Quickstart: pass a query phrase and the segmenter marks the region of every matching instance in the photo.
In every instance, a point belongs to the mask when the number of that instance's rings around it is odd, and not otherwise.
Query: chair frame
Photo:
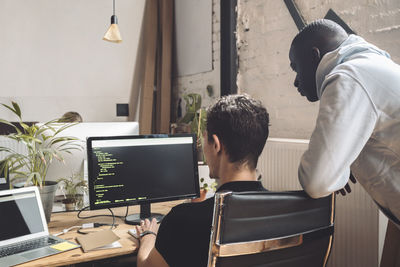
[[[253,241],[222,244],[220,243],[222,219],[225,198],[233,194],[230,190],[228,192],[215,193],[215,200],[213,220],[209,248],[208,267],[215,267],[217,262],[217,257],[224,257],[244,255],[260,253],[275,250],[298,246],[302,244],[304,235],[317,232],[329,228],[333,229],[334,219],[335,198],[334,194],[331,195],[332,199],[331,215],[330,220],[330,226],[298,234],[276,238]],[[328,248],[324,260],[323,267],[325,267],[332,247],[333,239],[333,233],[330,237]]]

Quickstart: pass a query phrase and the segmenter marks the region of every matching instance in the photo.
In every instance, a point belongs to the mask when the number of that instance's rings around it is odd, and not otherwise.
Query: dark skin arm
[[[347,183],[344,188],[340,189],[341,190],[336,191],[336,195],[337,194],[341,193],[341,195],[345,196],[347,191],[347,193],[351,193],[351,190],[350,185],[351,184]],[[357,182],[355,177],[353,176],[352,172],[350,172],[350,176],[349,177],[350,181],[354,184]]]

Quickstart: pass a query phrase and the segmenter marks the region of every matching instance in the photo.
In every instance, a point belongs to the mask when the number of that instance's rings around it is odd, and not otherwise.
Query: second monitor
[[[199,184],[197,163],[196,138],[194,134],[181,134],[179,135],[146,135],[111,137],[92,137],[87,140],[89,186],[90,209],[99,209],[140,204],[140,214],[131,215],[127,217],[126,222],[130,224],[139,224],[141,219],[155,217],[160,220],[162,216],[158,214],[150,214],[150,203],[156,202],[199,197]]]

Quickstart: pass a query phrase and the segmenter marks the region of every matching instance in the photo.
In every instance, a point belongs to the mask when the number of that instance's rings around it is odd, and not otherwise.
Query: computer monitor
[[[99,209],[140,204],[140,214],[129,215],[126,219],[127,224],[139,224],[141,219],[153,217],[159,221],[163,218],[161,214],[151,214],[150,203],[157,202],[199,197],[199,186],[196,145],[196,138],[194,134],[184,134],[172,135],[163,134],[159,135],[145,135],[118,137],[90,137],[87,141],[90,209]]]

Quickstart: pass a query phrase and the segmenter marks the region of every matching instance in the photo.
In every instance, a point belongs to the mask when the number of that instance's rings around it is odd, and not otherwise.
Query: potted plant
[[[187,124],[189,127],[191,132],[196,134],[197,138],[198,160],[204,162],[204,156],[202,150],[203,137],[202,133],[206,128],[207,113],[205,109],[201,108],[201,104],[202,100],[201,95],[195,93],[191,93],[183,96],[186,103],[186,113],[184,117],[179,121],[179,124]]]
[[[207,183],[205,178],[203,177],[201,178],[200,179],[200,197],[192,200],[192,202],[199,202],[204,201],[207,197],[207,193],[210,192],[214,192],[216,191],[217,183],[214,181],[210,182],[212,183],[210,184]]]
[[[82,173],[72,174],[69,178],[62,178],[58,180],[61,190],[64,194],[64,198],[62,201],[65,205],[67,211],[75,210],[75,208],[81,209],[83,206],[83,197],[88,187],[87,183],[84,179]]]
[[[0,119],[0,123],[7,124],[15,129],[15,133],[11,133],[5,136],[5,137],[24,145],[26,148],[26,153],[19,153],[8,147],[0,147],[0,152],[6,152],[6,156],[0,161],[0,173],[4,172],[6,177],[10,178],[10,185],[16,186],[18,182],[23,181],[22,186],[38,186],[41,193],[41,198],[47,221],[49,222],[51,214],[55,191],[57,188],[57,182],[46,181],[46,176],[48,168],[53,160],[63,161],[63,153],[70,153],[74,149],[82,149],[82,146],[75,137],[62,137],[56,136],[61,132],[67,128],[76,124],[59,124],[57,119],[41,124],[36,124],[28,125],[22,121],[21,109],[16,102],[12,102],[11,106],[4,104],[0,104],[18,117],[18,122],[14,124],[4,119]]]

